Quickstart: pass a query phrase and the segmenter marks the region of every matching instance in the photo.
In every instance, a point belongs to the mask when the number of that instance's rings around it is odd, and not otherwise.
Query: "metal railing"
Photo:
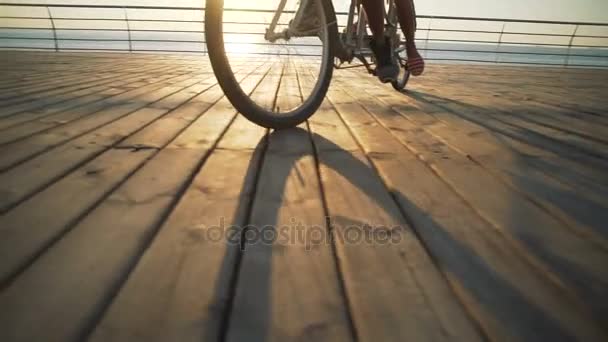
[[[203,8],[192,7],[81,5],[0,3],[2,14],[17,13],[13,15],[0,15],[0,49],[27,49],[65,51],[93,50],[98,51],[159,52],[176,52],[205,53]],[[575,22],[509,19],[418,15],[418,44],[428,60],[447,62],[473,62],[608,68],[608,23]],[[247,25],[250,29],[245,34],[262,36],[267,22],[262,20],[232,21],[233,25]],[[259,19],[260,15],[271,15],[274,10],[246,9],[227,9],[231,11],[255,14],[249,17]],[[68,14],[72,10],[105,12],[105,15],[93,14],[80,15]],[[337,12],[339,23],[345,19],[347,12]],[[180,13],[201,18],[185,19],[178,18]],[[183,36],[181,38],[163,37],[163,35]],[[526,26],[526,31],[517,29],[518,26]],[[170,28],[159,28],[158,25],[166,25]],[[143,16],[147,12],[154,12],[149,16]],[[493,25],[497,28],[486,28]]]

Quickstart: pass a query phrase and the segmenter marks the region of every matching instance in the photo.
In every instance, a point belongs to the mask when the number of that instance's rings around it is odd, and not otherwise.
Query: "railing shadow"
[[[514,160],[508,163],[513,165],[505,169],[498,167],[514,187],[534,197],[536,201],[544,203],[543,212],[548,205],[569,217],[573,221],[566,224],[574,227],[566,228],[565,224],[552,213],[549,215],[562,225],[554,227],[556,236],[564,236],[561,230],[565,230],[579,241],[608,238],[608,227],[604,224],[608,218],[608,207],[595,199],[608,197],[606,190],[607,178],[594,177],[582,169],[590,167],[599,170],[606,170],[607,160],[588,155],[582,158],[581,152],[555,138],[522,128],[505,130],[503,124],[488,117],[487,111],[492,109],[475,105],[455,99],[419,91],[411,90],[405,94],[416,100],[434,105],[448,112],[482,127],[492,134],[492,138],[498,144],[507,149]],[[559,250],[551,245],[551,236],[539,238],[531,224],[538,221],[526,216],[528,211],[523,210],[520,202],[512,202],[512,220],[505,225],[514,228],[510,234],[517,238],[535,258],[541,261],[565,283],[570,285],[594,312],[597,317],[605,317],[608,313],[608,283],[591,259],[586,261],[576,254],[576,250]],[[512,146],[511,139],[554,154],[558,158],[552,159],[528,155]],[[598,255],[607,252],[594,241],[587,241],[589,248],[596,251],[590,255]],[[593,236],[582,238],[579,230],[592,232]],[[455,104],[463,108],[457,110],[449,108],[448,104]],[[560,163],[560,159],[572,161],[571,166]],[[486,167],[493,168],[491,161]]]

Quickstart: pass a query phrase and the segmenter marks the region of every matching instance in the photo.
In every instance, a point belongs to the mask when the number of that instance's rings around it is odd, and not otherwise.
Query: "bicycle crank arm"
[[[286,41],[288,41],[291,37],[289,30],[290,29],[285,29],[282,31],[277,33],[273,31],[270,30],[270,28],[266,28],[264,38],[268,41],[272,43],[280,39],[282,39]]]

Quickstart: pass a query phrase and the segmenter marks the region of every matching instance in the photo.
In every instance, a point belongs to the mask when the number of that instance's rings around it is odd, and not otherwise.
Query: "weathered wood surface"
[[[407,92],[399,93],[359,70],[337,70],[325,103],[308,122],[295,129],[273,132],[253,125],[236,112],[222,94],[205,56],[136,54],[4,52],[0,58],[0,341],[270,341],[570,341],[607,341],[608,333],[608,72],[595,70],[477,66],[430,65],[424,77],[411,79]],[[306,65],[295,62],[281,67],[262,59],[242,64],[237,75],[250,95],[278,108],[292,107],[310,87],[312,79]],[[263,242],[264,233],[276,239]]]

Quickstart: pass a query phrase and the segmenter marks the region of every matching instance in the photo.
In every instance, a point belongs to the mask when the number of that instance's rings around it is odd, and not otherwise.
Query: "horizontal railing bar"
[[[204,31],[198,30],[169,30],[147,29],[131,29],[132,32],[155,32],[178,33],[204,33]],[[70,28],[56,28],[57,31],[63,30],[82,31],[127,31],[127,29],[110,29]],[[461,32],[466,33],[502,33],[495,31],[458,30],[431,29],[431,31]],[[525,35],[554,36],[561,37],[569,37],[572,35],[550,34],[524,33],[514,32],[505,32],[502,34]],[[0,29],[11,30],[51,30],[51,28],[29,27],[0,27]],[[576,38],[597,38],[608,39],[608,36],[577,35]],[[237,33],[263,35],[263,32],[239,32]],[[497,43],[493,41],[473,41],[467,40],[467,42],[478,42]],[[557,46],[567,46],[567,44],[551,44]],[[541,45],[546,43],[528,43],[534,45]],[[578,45],[581,47],[595,47],[597,46]],[[504,44],[509,42],[500,42]],[[577,45],[573,45],[571,46],[576,47]],[[225,32],[231,34],[231,32]],[[421,37],[420,40],[424,40]],[[430,42],[433,39],[429,39]]]
[[[116,5],[103,5],[75,4],[51,4],[29,3],[0,3],[0,6],[23,7],[44,7],[67,8],[90,8],[101,9],[105,8],[116,9],[138,9],[161,10],[203,10],[203,7],[192,7],[156,6],[136,6],[128,5],[124,6]]]
[[[176,33],[203,33],[206,31],[196,30],[171,30],[149,29],[130,29],[131,32],[153,32]],[[125,32],[129,31],[126,28],[122,29],[107,29],[99,28],[101,29],[81,28],[56,28],[56,31],[92,31]],[[18,27],[10,28],[12,27],[0,27],[0,29],[10,29],[33,30],[52,30],[52,28],[29,28],[31,27],[26,28]]]
[[[499,31],[477,30],[442,29],[434,28],[429,29],[427,28],[418,28],[417,31],[445,32],[468,33],[479,33],[496,34],[511,35],[540,36],[567,37],[571,37],[571,34],[540,33],[522,32],[512,32],[508,31],[504,32]],[[154,19],[129,19],[129,21],[138,22],[171,22],[194,23],[199,23],[204,24],[204,21],[192,20],[176,20]],[[69,20],[76,21],[83,20],[112,21],[117,21],[124,22],[126,19],[112,18],[54,18],[54,20]],[[224,24],[239,25],[268,25],[268,23],[256,22],[224,22]],[[594,35],[576,35],[576,38],[595,38],[608,39],[608,36]],[[19,19],[31,19],[50,20],[49,18],[41,17],[0,17],[0,18]],[[0,29],[21,29],[18,27],[0,27]],[[338,27],[345,27],[345,25],[338,25]],[[282,25],[287,25],[286,23]]]
[[[0,16],[0,19],[19,19],[38,20],[50,20],[50,18],[48,17],[36,17],[18,16]]]
[[[11,46],[0,46],[0,49],[19,49],[38,50],[55,50],[55,48],[53,47],[29,47]]]
[[[187,23],[193,23],[204,24],[204,20],[192,20],[170,19],[135,19],[129,18],[129,22],[164,22]],[[127,20],[123,18],[85,18],[63,17],[53,17],[53,20],[76,21],[109,21],[124,22]],[[0,16],[0,19],[17,19],[40,20],[51,20],[47,17],[17,17],[13,16],[9,17],[4,17]],[[259,22],[222,22],[225,24],[235,24],[258,25],[268,25],[267,23]],[[289,23],[283,23],[279,22],[278,25],[286,25]],[[339,25],[339,27],[346,27],[343,25]]]
[[[489,33],[493,34],[514,35],[539,36],[569,37],[571,37],[571,34],[565,34],[543,33],[534,33],[522,32],[496,31],[474,30],[445,29],[431,28],[432,29],[424,28],[417,28],[417,31],[445,32],[468,33]],[[578,35],[577,33],[576,38],[602,38],[606,39],[608,36],[583,35]]]
[[[129,22],[160,22],[183,23],[196,23],[203,24],[204,21],[191,20],[169,19],[133,19],[129,18]],[[113,21],[124,22],[127,21],[123,18],[81,18],[53,17],[54,20],[75,21]]]
[[[449,42],[462,43],[496,44],[497,43],[492,41],[470,40],[442,39],[425,39],[421,38],[417,41]],[[536,46],[566,47],[569,45],[563,44],[535,43],[520,42],[501,42],[502,45],[513,45]],[[143,32],[152,32],[175,33],[204,33],[204,31],[177,31],[155,30],[132,30],[130,31]],[[574,48],[586,48],[607,49],[608,45],[570,45]],[[90,29],[88,30],[99,31],[127,32],[126,29]],[[2,39],[52,39],[54,38],[22,37],[5,37]],[[225,32],[225,34],[238,34],[259,35],[263,35],[263,33],[251,32],[253,33],[231,32]],[[177,42],[180,40],[163,40],[162,41],[170,42],[174,41]],[[103,39],[108,41],[114,40],[118,41],[120,39]],[[64,30],[70,30],[68,29],[57,29],[57,31]],[[44,30],[51,30],[49,27]],[[77,29],[83,31],[87,29]],[[66,40],[70,38],[61,38]],[[77,39],[80,40],[87,40],[87,39]],[[263,44],[269,44],[268,42]],[[88,39],[91,40],[95,39]]]
[[[567,45],[563,44],[533,43],[519,42],[502,42],[501,45],[514,45],[537,46],[567,47]],[[471,43],[496,44],[496,42],[490,41],[455,40],[447,39],[428,39],[428,41],[441,42]],[[608,46],[596,45],[571,45],[571,47],[604,49],[608,49]],[[119,41],[121,40],[112,38],[104,39],[67,38],[58,38],[65,40],[89,40],[93,41],[96,40]],[[54,38],[34,37],[3,37],[2,39],[52,39]],[[238,34],[259,35],[263,35],[263,33],[251,33],[231,32],[227,32],[224,34]],[[148,40],[151,41],[176,42],[180,42],[180,40]],[[182,33],[204,33],[204,31],[182,31]],[[151,30],[136,30],[142,32],[150,31],[153,32],[158,32]],[[165,32],[170,33],[175,31],[157,31],[160,32]],[[426,41],[426,39],[416,39],[419,41]],[[271,45],[270,43],[258,43],[260,44]],[[125,32],[128,30],[115,30]],[[134,41],[138,39],[131,39]]]
[[[566,34],[542,33],[514,32],[488,31],[480,30],[469,30],[443,29],[431,28],[430,31],[456,32],[471,33],[513,34],[547,36],[569,37],[572,35]],[[122,22],[127,21],[123,18],[83,18],[61,17],[54,17],[53,20],[76,21],[113,21]],[[197,23],[204,24],[204,20],[191,20],[169,19],[129,19],[129,21],[138,22],[164,22],[187,23]],[[51,20],[47,17],[28,17],[6,16],[0,16],[0,19],[17,19],[40,20]],[[257,22],[223,22],[226,24],[253,25],[268,25],[267,23]],[[608,36],[577,35],[577,37],[596,38],[608,38]],[[419,31],[429,31],[429,28],[418,28]],[[339,25],[339,27],[346,27],[343,25]]]
[[[54,40],[54,38],[52,37],[0,37],[0,39],[7,39],[24,40]]]
[[[499,44],[503,45],[507,44],[516,45],[539,46],[545,46],[566,47],[571,46],[571,47],[594,48],[608,48],[608,45],[572,45],[562,44],[540,43],[516,42],[504,42],[504,41]],[[422,41],[438,41],[449,42],[472,43],[477,43],[494,44],[498,43],[495,41],[491,41],[469,40],[461,40],[453,39],[455,40],[447,39],[430,39],[418,38],[415,40]]]
[[[135,6],[129,5],[125,6],[111,5],[86,5],[62,4],[18,3],[0,3],[0,6],[23,7],[39,7],[62,8],[89,8],[122,9],[165,10],[191,10],[204,11],[203,7],[190,7],[152,6]],[[454,16],[419,15],[416,17],[425,19],[458,20],[471,20],[480,21],[503,22],[533,23],[544,24],[571,25],[604,26],[608,26],[608,23],[592,22],[559,21],[549,20],[537,20],[523,19],[501,18],[460,17]],[[274,13],[276,10],[268,9],[239,9],[229,8],[224,11]],[[337,15],[347,15],[347,12],[336,12]],[[284,13],[292,13],[295,11],[284,11]]]
[[[520,32],[506,32],[496,31],[474,30],[442,29],[435,29],[418,28],[418,31],[445,32],[464,33],[472,33],[495,34],[512,35],[535,36],[568,37],[572,36],[569,34],[538,33]],[[138,22],[154,22],[158,21],[163,22],[204,23],[204,21],[168,20],[129,19],[129,21]],[[112,21],[125,22],[125,19],[100,19],[94,18],[76,19],[54,18],[54,20],[85,20]],[[85,30],[104,31],[125,30],[127,29],[97,29],[75,28],[57,28],[57,30]],[[608,39],[608,36],[592,35],[576,35],[576,38],[585,38]],[[26,30],[45,29],[49,28],[20,27],[0,27],[0,29],[22,29]],[[132,30],[130,31],[153,31],[176,32],[205,32],[203,31],[184,31],[172,30]],[[268,25],[265,23],[248,23],[226,22],[226,24]],[[36,18],[38,19],[51,20],[48,18]],[[339,25],[339,27],[344,27],[343,25]]]
[[[435,58],[427,58],[424,60],[433,61],[448,61],[471,62],[487,63],[496,64],[509,64],[528,65],[551,66],[559,67],[563,67],[563,63],[554,63],[532,62],[505,61],[486,60],[466,59]],[[569,64],[569,66],[579,67],[600,68],[608,68],[608,65],[583,64]]]
[[[466,21],[470,20],[475,21],[500,22],[521,23],[547,24],[560,25],[569,25],[592,26],[608,26],[608,22],[603,23],[597,22],[585,22],[563,21],[541,20],[520,19],[502,18],[492,18],[470,17],[442,16],[424,15],[417,15],[417,18],[427,19],[442,20],[453,20]]]
[[[485,60],[471,59],[445,58],[425,58],[429,61],[441,61],[464,62],[489,63],[494,64],[507,64],[530,65],[562,67],[562,64],[554,63],[532,62],[506,61]],[[173,52],[190,53],[194,53],[198,54],[207,52],[200,50],[174,50],[152,49],[136,49],[132,52],[165,52],[169,53]],[[128,52],[128,50],[120,49],[98,48],[62,48],[61,51],[109,51]],[[40,50],[54,50],[54,48],[38,47],[26,47],[4,46],[0,46],[0,49]],[[569,66],[577,67],[600,68],[608,68],[608,65],[594,64],[569,64]],[[319,55],[305,54],[293,54],[295,56],[312,57],[316,57]],[[276,53],[271,53],[257,52],[252,54],[267,55],[276,55]]]
[[[527,55],[546,56],[558,56],[565,57],[569,56],[574,57],[579,57],[602,58],[608,58],[608,55],[596,55],[574,54],[566,54],[535,52],[527,52],[505,51],[500,50],[496,51],[475,50],[459,49],[448,49],[426,48],[418,48],[418,50],[423,51],[429,51],[452,52],[459,52],[476,53],[499,54]]]
[[[200,30],[170,30],[150,29],[130,29],[131,32],[151,32],[174,33],[203,33],[206,31]],[[67,30],[74,31],[122,31],[126,33],[127,29],[87,29],[65,28],[57,28],[57,31]]]
[[[173,40],[151,39],[131,39],[131,41],[136,42],[153,42],[176,43],[198,43],[205,44],[207,41],[195,40]],[[59,38],[58,36],[57,41],[81,41],[86,42],[90,41],[93,42],[98,41],[121,42],[128,42],[128,39],[116,39],[94,38]],[[254,42],[224,42],[227,44],[241,45],[272,46],[277,47],[275,48],[280,49],[281,45],[273,45],[268,43]],[[323,47],[319,44],[291,43],[293,44],[285,45],[287,47]],[[54,40],[54,38],[24,38],[31,40]],[[15,37],[0,37],[0,39],[22,39]]]
[[[608,58],[608,55],[569,54],[557,53],[531,52],[501,51],[470,50],[466,49],[449,49],[427,48],[419,48],[419,50],[424,51],[453,52],[479,53],[494,54],[530,55],[543,56],[558,56],[565,57],[569,56],[574,57],[601,58]],[[177,40],[155,39],[130,39],[134,42],[153,42],[176,43],[206,43],[204,40]],[[100,41],[123,42],[128,42],[128,39],[93,38],[57,38],[58,41]],[[0,39],[13,39],[18,40],[22,39],[31,40],[54,40],[54,38],[42,37],[26,37],[22,38],[18,37],[0,37]],[[247,42],[228,42],[228,44],[244,44],[261,45],[276,46],[269,43]],[[319,47],[322,45],[308,44],[293,44],[293,43],[288,46],[298,47],[302,46],[309,47]]]

